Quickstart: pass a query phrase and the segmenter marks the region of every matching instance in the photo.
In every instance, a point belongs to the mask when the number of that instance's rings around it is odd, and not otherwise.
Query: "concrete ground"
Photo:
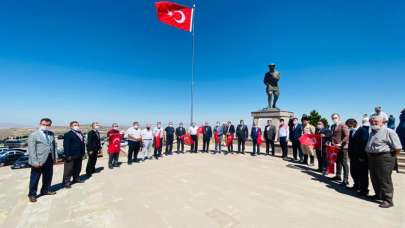
[[[405,227],[405,175],[393,173],[395,188],[395,207],[388,209],[380,209],[377,203],[362,198],[304,166],[282,160],[277,157],[263,156],[210,154],[191,154],[187,153],[163,158],[129,166],[125,162],[119,168],[108,170],[106,157],[99,159],[98,166],[100,171],[82,184],[76,184],[70,189],[62,189],[59,183],[62,179],[63,165],[55,165],[53,184],[58,193],[54,196],[39,197],[37,204],[29,203],[26,196],[30,169],[12,170],[8,167],[0,168],[0,227],[70,227],[188,227],[192,228],[235,227],[328,227],[400,228]],[[122,155],[120,159],[123,163],[126,159]]]

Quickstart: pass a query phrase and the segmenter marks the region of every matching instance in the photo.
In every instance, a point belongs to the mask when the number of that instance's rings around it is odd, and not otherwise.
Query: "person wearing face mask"
[[[209,153],[209,147],[210,141],[212,137],[212,129],[208,122],[206,121],[204,126],[203,127],[203,152]]]
[[[355,191],[364,196],[368,195],[369,190],[368,189],[369,181],[368,174],[368,165],[367,154],[365,150],[369,137],[369,132],[370,128],[369,123],[369,119],[365,116],[362,121],[362,126],[353,133],[353,128],[356,123],[354,119],[348,120],[347,124],[351,129],[351,136],[349,142],[348,152],[350,160],[350,171],[354,184],[352,188]]]
[[[299,161],[302,163],[304,162],[304,156],[302,151],[301,146],[299,139],[302,135],[302,130],[303,132],[302,125],[298,122],[298,118],[293,118],[292,125],[290,128],[290,137],[289,137],[292,144],[293,153],[293,157],[294,161]],[[298,159],[299,156],[299,160]]]
[[[95,171],[95,167],[97,160],[98,155],[102,148],[101,143],[99,130],[99,125],[96,121],[91,124],[92,129],[88,132],[87,137],[87,149],[88,159],[86,169],[86,173],[89,178]]]
[[[393,194],[394,190],[391,175],[395,164],[395,160],[398,156],[402,147],[401,143],[398,136],[395,131],[386,127],[384,124],[384,120],[382,116],[378,115],[375,115],[370,118],[371,131],[369,139],[366,146],[366,149],[368,157],[368,164],[370,172],[371,181],[376,195],[371,198],[377,200],[382,200],[382,204],[378,205],[382,208],[388,208],[393,206]]]
[[[388,116],[384,111],[383,113],[381,106],[376,106],[378,107],[375,107],[374,111],[376,112],[371,115],[372,116],[381,116],[383,120],[383,123],[386,125],[388,121],[389,117]]]
[[[275,154],[275,143],[277,132],[276,126],[273,124],[272,120],[267,120],[267,125],[265,126],[264,133],[264,137],[266,145],[266,155],[270,155],[270,148],[273,157]]]
[[[245,125],[243,120],[240,120],[240,124],[237,127],[236,131],[236,135],[238,139],[238,153],[240,153],[244,154],[245,152],[245,143],[249,136],[247,125]]]
[[[230,122],[232,121],[228,121],[226,125],[225,125],[226,127],[224,129],[224,134],[225,134],[227,138],[226,140],[228,140],[228,136],[229,137],[231,138],[231,142],[232,143],[228,144],[227,149],[228,147],[228,153],[232,153],[233,155],[233,140],[235,132],[236,132],[235,129],[234,125]]]
[[[71,184],[78,183],[84,183],[80,178],[80,174],[82,166],[82,162],[85,151],[85,146],[84,137],[80,129],[80,124],[76,121],[71,121],[69,127],[70,125],[70,130],[64,136],[63,145],[65,157],[63,177],[63,184],[65,188],[70,188]],[[70,180],[73,176],[73,181]]]
[[[184,140],[183,138],[186,133],[186,131],[184,127],[182,122],[180,122],[178,127],[176,129],[175,134],[176,132],[177,146],[177,153],[184,153]]]
[[[166,143],[165,152],[166,155],[172,155],[173,146],[175,130],[172,122],[169,122],[169,124],[165,129],[165,139]]]
[[[52,195],[57,194],[49,189],[51,185],[52,181],[53,173],[53,165],[56,158],[56,154],[55,152],[57,147],[55,137],[53,132],[48,129],[52,126],[52,121],[48,118],[44,118],[40,120],[40,124],[39,129],[29,135],[27,152],[29,157],[28,162],[31,167],[30,179],[29,184],[29,191],[28,195],[29,201],[33,203],[37,201],[37,191],[39,180],[42,174],[42,182],[41,195]]]
[[[128,140],[128,159],[127,164],[132,166],[132,162],[139,162],[138,158],[138,154],[140,150],[142,141],[141,130],[139,127],[139,122],[134,121],[136,122],[133,122],[133,126],[128,129],[127,130],[125,134]]]
[[[149,159],[150,161],[152,158],[152,151],[153,137],[153,133],[151,129],[150,124],[147,124],[145,129],[142,130],[142,134],[143,150],[143,160]]]
[[[154,146],[154,155],[155,159],[160,159],[158,158],[162,156],[162,153],[163,141],[164,135],[164,131],[161,125],[161,122],[157,122],[157,124],[155,128],[153,129],[154,141],[153,140]]]
[[[342,181],[341,174],[343,168],[343,180],[342,185],[347,186],[349,183],[348,179],[349,175],[348,156],[346,149],[347,149],[347,145],[349,140],[349,130],[347,126],[343,123],[341,123],[341,119],[339,114],[335,113],[330,117],[334,123],[331,127],[332,135],[332,145],[338,148],[339,150],[336,161],[336,173],[335,177],[331,178],[333,180]]]
[[[124,135],[122,134],[124,133],[119,130],[119,127],[117,123],[113,123],[111,129],[107,132],[108,146],[109,162],[108,160],[109,168],[112,169],[115,167],[119,167],[119,154],[121,150],[121,141]]]
[[[214,128],[214,137],[218,138],[215,141],[215,153],[219,152],[220,154],[222,150],[223,131],[223,127],[220,123],[219,120],[216,124],[216,126]]]
[[[289,128],[287,124],[285,124],[284,119],[280,119],[280,123],[278,129],[277,136],[282,152],[282,159],[284,160],[288,160],[288,142],[289,132]]]
[[[191,149],[190,147],[191,152],[197,153],[198,149],[198,126],[193,122],[190,127],[189,130],[189,134],[190,134],[193,141],[192,145],[191,143]]]
[[[321,137],[321,146],[320,148],[316,150],[317,159],[318,163],[318,172],[322,172],[324,174],[322,175],[327,175],[327,168],[328,164],[326,150],[326,146],[330,144],[331,140],[332,133],[329,129],[325,127],[324,123],[322,121],[318,121],[317,124],[316,131],[315,133],[320,135]]]
[[[308,157],[310,158],[310,162],[309,164],[310,166],[314,166],[314,159],[315,157],[314,148],[310,146],[304,145],[302,143],[301,147],[304,155],[304,159],[303,163],[307,165],[308,163]],[[301,120],[302,122],[302,131],[303,135],[306,134],[315,134],[315,127],[309,123],[309,119],[307,115],[303,116]]]

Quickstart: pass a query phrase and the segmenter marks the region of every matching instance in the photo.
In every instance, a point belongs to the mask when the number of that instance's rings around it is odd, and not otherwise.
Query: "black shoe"
[[[333,176],[335,177],[330,178],[330,180],[338,181],[342,181],[341,177],[337,176]]]
[[[113,169],[114,167],[115,166],[109,165],[109,169]]]
[[[358,192],[358,195],[367,197],[369,192],[368,190],[360,190],[362,191]]]
[[[347,187],[349,184],[349,182],[348,181],[344,181],[340,184],[343,186]]]
[[[43,195],[54,195],[57,193],[53,191],[48,191],[40,194]]]
[[[126,164],[131,165],[132,165],[132,162],[129,162]]]
[[[71,184],[69,182],[64,184],[64,188],[68,188],[67,189],[71,188]]]
[[[74,181],[73,179],[72,184],[79,183],[84,183],[84,181],[79,179],[75,180]]]
[[[395,206],[393,204],[386,201],[384,201],[378,206],[381,208],[389,208]]]
[[[375,195],[369,195],[368,197],[367,195],[368,199],[378,201],[376,200],[381,200],[381,198],[379,196]]]
[[[28,196],[30,202],[33,203],[37,202],[37,198],[34,196]]]

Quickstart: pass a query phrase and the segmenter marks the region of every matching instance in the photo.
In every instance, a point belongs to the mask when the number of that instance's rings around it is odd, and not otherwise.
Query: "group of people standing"
[[[210,149],[210,143],[213,137],[216,145],[212,153],[234,153],[233,141],[236,136],[238,146],[236,152],[244,155],[246,143],[250,136],[253,148],[251,155],[255,156],[260,154],[261,143],[263,138],[266,145],[265,149],[266,155],[275,155],[275,141],[279,142],[284,160],[288,160],[288,141],[292,146],[292,160],[310,166],[315,166],[315,156],[317,160],[318,171],[327,174],[328,162],[326,152],[326,147],[332,145],[339,149],[336,164],[336,175],[330,179],[341,182],[343,186],[349,186],[349,172],[353,178],[354,184],[351,188],[363,196],[368,196],[368,178],[369,172],[375,193],[372,199],[381,200],[380,207],[386,208],[393,206],[393,188],[391,174],[394,168],[396,159],[405,141],[405,109],[400,116],[401,123],[397,130],[398,134],[387,126],[388,118],[381,110],[376,108],[376,113],[370,116],[363,116],[362,124],[358,129],[356,120],[352,119],[342,122],[340,115],[336,113],[331,116],[333,124],[329,129],[323,121],[318,121],[316,126],[311,125],[308,116],[304,115],[300,124],[298,118],[291,118],[287,123],[282,119],[277,127],[269,119],[262,135],[262,129],[254,122],[250,130],[250,134],[247,126],[242,119],[236,127],[230,121],[223,123],[217,122],[213,129],[207,121],[199,128],[194,122],[187,130],[181,122],[176,129],[171,121],[164,129],[159,121],[153,129],[148,123],[143,130],[137,121],[124,133],[115,122],[107,133],[108,149],[108,165],[110,169],[119,166],[119,156],[121,149],[122,138],[126,138],[128,142],[127,165],[139,162],[162,157],[162,151],[165,146],[165,155],[172,155],[175,138],[177,145],[176,153],[184,153],[185,138],[188,134],[191,138],[190,152],[194,153],[198,151],[199,134],[202,134],[203,145],[202,152],[208,153]],[[92,123],[91,129],[87,134],[87,143],[77,121],[71,121],[70,129],[64,136],[63,145],[65,157],[63,179],[62,183],[65,188],[70,188],[73,183],[82,183],[80,176],[82,161],[87,147],[88,162],[86,168],[86,174],[89,178],[96,171],[95,167],[102,145],[99,130],[100,125],[96,122]],[[32,202],[36,202],[37,196],[37,185],[42,174],[42,180],[41,195],[52,195],[56,193],[49,189],[52,181],[53,165],[56,158],[56,140],[53,132],[49,130],[52,124],[51,119],[45,118],[40,120],[40,128],[31,134],[28,141],[29,163],[31,167],[31,173],[28,198]],[[321,144],[320,148],[314,148],[300,143],[300,137],[306,134],[320,134]],[[222,151],[223,140],[228,150]],[[348,162],[350,160],[350,171]]]

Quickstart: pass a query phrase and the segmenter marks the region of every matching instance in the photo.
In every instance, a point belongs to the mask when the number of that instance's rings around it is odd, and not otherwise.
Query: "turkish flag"
[[[188,133],[184,134],[186,135],[181,136],[182,139],[186,145],[192,145],[194,143],[192,138],[190,134]]]
[[[328,166],[327,168],[328,174],[333,174],[334,172],[334,165],[336,162],[339,151],[338,147],[332,146],[327,145],[326,148],[327,156]]]
[[[259,128],[257,135],[257,145],[261,145],[262,141],[262,138],[261,131]]]
[[[161,139],[160,134],[159,132],[156,136],[155,134],[155,140],[154,138],[155,142],[154,145],[156,149],[160,149],[161,147]]]
[[[121,147],[120,146],[123,135],[119,133],[119,131],[114,130],[110,130],[107,134],[109,143],[108,148],[108,153],[112,154],[116,154],[120,152]]]
[[[157,15],[159,20],[164,23],[186,31],[191,32],[192,30],[193,22],[192,24],[193,18],[193,13],[194,9],[179,4],[166,1],[163,1],[155,3],[155,6],[157,10]]]
[[[215,143],[219,143],[219,136],[218,132],[214,132],[214,137]]]
[[[321,138],[319,134],[303,134],[299,139],[300,143],[303,145],[317,149],[320,149],[321,145]]]

